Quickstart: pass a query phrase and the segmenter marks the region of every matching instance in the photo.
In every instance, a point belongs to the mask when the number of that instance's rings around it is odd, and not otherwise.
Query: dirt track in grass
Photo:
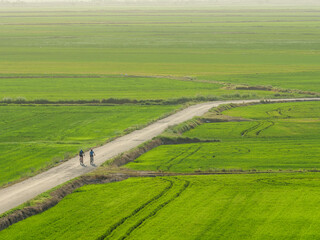
[[[261,100],[231,100],[229,101],[219,101],[203,103],[191,106],[183,110],[168,117],[158,121],[140,130],[135,131],[95,149],[96,156],[95,159],[95,166],[91,166],[89,163],[89,153],[85,152],[84,162],[87,166],[80,166],[78,157],[73,158],[64,163],[38,175],[21,182],[0,190],[0,214],[5,212],[23,203],[48,190],[76,177],[92,171],[108,160],[123,152],[127,151],[159,135],[169,126],[181,123],[196,116],[200,116],[207,112],[211,108],[216,107],[222,104],[235,103],[259,102]],[[307,100],[320,100],[320,98],[313,99],[279,99],[269,100],[273,102]]]

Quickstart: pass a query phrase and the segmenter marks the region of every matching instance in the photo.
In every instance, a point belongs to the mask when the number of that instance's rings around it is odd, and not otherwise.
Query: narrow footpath
[[[26,180],[5,188],[0,189],[0,214],[12,209],[44,192],[49,190],[67,181],[84,174],[93,171],[96,167],[91,166],[89,163],[89,153],[86,151],[84,159],[85,166],[80,166],[78,157],[75,157],[57,166],[52,168],[47,171]],[[159,135],[169,126],[181,123],[196,116],[201,116],[212,108],[222,104],[237,103],[247,103],[258,102],[261,100],[232,100],[228,101],[219,101],[203,103],[191,106],[168,117],[160,120],[140,130],[138,130],[126,135],[95,149],[96,156],[95,161],[96,166],[99,166],[117,155],[136,147],[145,142]],[[320,98],[309,98],[305,99],[277,99],[269,100],[272,102],[289,101],[311,101],[320,100]]]

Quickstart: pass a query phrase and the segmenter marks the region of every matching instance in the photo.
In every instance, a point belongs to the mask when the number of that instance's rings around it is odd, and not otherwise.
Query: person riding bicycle
[[[85,155],[82,149],[81,149],[79,153],[80,161],[80,165],[83,165],[83,156]]]
[[[90,164],[93,165],[93,164],[95,153],[92,148],[90,151]]]

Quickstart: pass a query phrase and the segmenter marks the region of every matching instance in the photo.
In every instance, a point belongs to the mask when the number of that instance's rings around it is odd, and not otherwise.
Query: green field
[[[266,174],[170,177],[156,178],[135,178],[116,183],[84,186],[61,201],[58,205],[43,213],[29,218],[10,227],[0,232],[1,239],[110,239],[316,239],[320,237],[317,227],[320,223],[319,219],[318,206],[320,181],[319,174]]]
[[[20,178],[32,174],[40,169],[57,163],[76,154],[78,150],[96,146],[105,142],[111,138],[123,134],[124,130],[147,123],[175,109],[179,106],[147,106],[135,105],[131,106],[127,105],[119,106],[48,106],[30,105],[28,106],[0,106],[0,127],[1,131],[0,138],[0,185]]]
[[[26,6],[4,7],[0,2],[0,187],[35,174],[75,155],[79,150],[103,144],[107,141],[150,122],[181,107],[181,105],[165,105],[167,100],[172,100],[170,104],[179,103],[176,99],[233,99],[286,98],[311,95],[320,96],[320,44],[320,7],[286,8],[233,7],[149,6],[99,6],[45,7]],[[320,221],[319,213],[320,175],[302,170],[320,170],[320,102],[314,102],[266,104],[233,108],[222,113],[243,121],[205,123],[185,133],[175,136],[221,141],[159,146],[123,167],[133,170],[141,170],[189,173],[214,172],[222,175],[184,176],[133,178],[120,182],[83,186],[64,198],[60,203],[44,212],[19,222],[0,232],[0,239],[170,239],[284,239],[320,239],[318,228]],[[108,105],[101,99],[116,99],[143,100],[144,104]],[[56,104],[30,104],[41,100],[50,100]],[[118,171],[105,166],[92,175],[107,171]],[[253,86],[252,90],[239,90]],[[266,175],[258,171],[271,171]],[[10,102],[25,104],[5,104]]]
[[[320,119],[320,102],[303,102],[301,103],[286,103],[257,105],[245,107],[239,107],[223,112],[224,114],[236,117],[240,117],[248,119],[250,121],[213,123],[208,123],[201,125],[196,128],[184,133],[184,136],[191,137],[196,137],[202,139],[217,139],[222,141],[217,143],[202,143],[171,145],[163,145],[156,148],[141,156],[133,162],[126,166],[138,170],[156,170],[182,172],[205,171],[213,171],[226,169],[239,170],[288,170],[311,169],[320,169],[320,151],[319,147]]]
[[[320,76],[320,71],[303,71],[305,72],[282,73],[270,73],[238,74],[221,77],[221,81],[230,83],[235,84],[244,83],[250,85],[257,85],[274,86],[275,88],[294,89],[307,91],[310,90],[317,92],[320,92],[320,85],[319,83],[320,79],[319,74]]]
[[[21,75],[32,74],[50,74],[55,76],[61,74],[88,74],[92,75],[111,74],[120,76],[124,74],[146,76],[154,75],[175,76],[191,76],[203,80],[255,85],[272,85],[276,87],[314,91],[319,91],[320,32],[318,21],[320,14],[319,7],[311,9],[306,8],[296,9],[278,8],[243,8],[239,9],[216,7],[182,8],[176,7],[143,7],[139,10],[129,6],[120,8],[112,7],[87,8],[75,7],[66,9],[56,8],[46,8],[4,9],[0,10],[1,23],[0,28],[0,74],[5,77],[9,74]],[[51,80],[48,76],[43,82],[48,82],[48,86],[41,84],[45,90],[51,86]],[[75,89],[79,84],[75,81],[67,81],[67,85],[71,84]],[[93,80],[93,86],[100,81]],[[0,79],[0,83],[7,80]],[[35,87],[32,83],[31,88]]]
[[[75,76],[71,75],[69,76],[57,75],[53,76],[47,75],[40,75],[36,77],[24,75],[19,77],[7,75],[8,78],[0,76],[0,100],[10,99],[39,100],[44,99],[52,101],[67,100],[99,100],[111,98],[122,99],[124,98],[132,100],[153,100],[157,99],[164,100],[188,97],[189,98],[200,96],[208,97],[231,98],[260,98],[264,97],[275,98],[275,92],[244,90],[228,90],[222,89],[223,85],[207,82],[197,82],[163,78],[139,77],[111,76],[105,76],[95,75],[91,77],[82,75]],[[288,97],[287,93],[282,93],[277,97]],[[295,94],[289,96],[299,96]]]

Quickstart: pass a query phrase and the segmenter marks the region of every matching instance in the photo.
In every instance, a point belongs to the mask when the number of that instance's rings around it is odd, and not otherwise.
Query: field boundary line
[[[155,122],[142,129],[140,129],[118,138],[113,141],[95,149],[96,155],[95,166],[91,166],[84,167],[79,165],[79,161],[78,157],[74,157],[63,163],[31,178],[8,187],[0,189],[0,214],[8,211],[34,198],[40,194],[68,181],[87,173],[94,171],[97,165],[98,166],[122,153],[126,152],[140,145],[145,142],[149,141],[160,134],[170,126],[176,125],[197,116],[201,116],[212,108],[224,104],[260,103],[262,101],[258,99],[256,100],[242,100],[224,101],[208,102],[191,106],[165,118]],[[309,101],[319,101],[319,98],[301,98],[297,99],[277,99],[268,100],[267,103],[286,102]],[[89,162],[89,155],[87,151],[84,160],[85,162]]]

